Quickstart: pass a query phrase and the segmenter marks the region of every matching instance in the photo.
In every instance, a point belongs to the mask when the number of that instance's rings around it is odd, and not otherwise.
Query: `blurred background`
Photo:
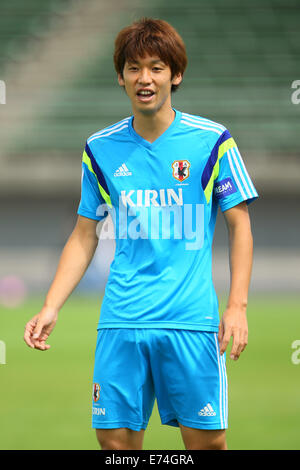
[[[249,299],[251,343],[239,365],[228,365],[232,386],[232,430],[228,431],[231,448],[300,448],[296,425],[300,415],[299,390],[300,366],[291,361],[292,342],[300,338],[299,304],[300,270],[299,232],[300,172],[300,107],[291,84],[300,77],[300,0],[184,0],[152,0],[151,5],[143,0],[26,0],[0,0],[0,80],[6,84],[6,95],[0,106],[0,340],[6,348],[6,358],[0,362],[0,419],[3,424],[0,431],[0,448],[98,448],[89,428],[91,380],[95,333],[104,289],[114,251],[114,241],[102,240],[87,272],[63,310],[60,328],[53,333],[53,350],[44,355],[25,347],[22,338],[25,323],[38,311],[55,272],[61,251],[75,224],[80,196],[81,158],[86,139],[93,133],[131,114],[130,102],[118,84],[113,64],[114,39],[121,28],[144,16],[165,19],[176,28],[185,41],[189,63],[181,87],[173,96],[173,106],[182,111],[203,116],[226,125],[236,141],[261,199],[249,206],[255,244],[253,274]],[[214,278],[222,309],[229,288],[228,241],[223,217],[219,213],[214,244]],[[176,429],[161,428],[156,410],[145,442],[148,448],[160,449],[163,437],[156,441],[158,433],[164,433],[166,449],[182,448]],[[50,389],[56,397],[68,397],[68,408],[65,401],[47,403]],[[25,427],[13,428],[12,423],[20,420],[20,413],[31,433],[24,433]],[[46,434],[36,432],[46,418],[52,423]],[[35,400],[40,389],[40,403]],[[242,427],[248,429],[243,433],[237,432]]]

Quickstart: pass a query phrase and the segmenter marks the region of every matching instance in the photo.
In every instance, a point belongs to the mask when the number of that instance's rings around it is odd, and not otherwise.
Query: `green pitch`
[[[0,449],[98,449],[94,431],[91,427],[91,403],[94,350],[96,338],[96,329],[101,301],[95,299],[91,300],[73,295],[62,309],[56,327],[48,342],[52,346],[49,351],[43,352],[29,349],[22,340],[25,323],[38,312],[42,304],[42,299],[30,299],[21,307],[14,309],[0,308],[0,339],[6,344],[6,365],[0,365]],[[227,360],[229,384],[229,428],[227,436],[229,449],[300,449],[299,429],[300,407],[300,366],[292,363],[292,342],[300,338],[299,298],[287,296],[259,297],[251,295],[248,316],[250,333],[248,347],[237,362]],[[144,449],[183,449],[179,429],[161,425],[156,406],[145,436]]]

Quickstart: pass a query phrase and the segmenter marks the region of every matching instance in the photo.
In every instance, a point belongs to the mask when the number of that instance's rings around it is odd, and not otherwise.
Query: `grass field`
[[[53,347],[48,351],[42,352],[28,348],[23,341],[24,324],[41,308],[42,299],[30,299],[21,307],[14,309],[0,309],[0,339],[6,344],[6,365],[0,365],[0,449],[98,449],[94,431],[91,427],[91,389],[96,331],[100,305],[100,300],[90,299],[73,294],[62,310],[57,325],[48,342]],[[227,436],[229,449],[300,449],[299,421],[300,417],[300,366],[292,363],[292,342],[300,337],[299,297],[278,295],[271,297],[257,297],[252,294],[248,311],[249,331],[249,345],[237,363],[227,359],[229,386],[229,428]],[[161,425],[156,406],[145,435],[144,449],[183,449],[178,429]]]

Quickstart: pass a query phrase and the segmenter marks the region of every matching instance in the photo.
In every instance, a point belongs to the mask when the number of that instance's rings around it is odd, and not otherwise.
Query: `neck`
[[[135,110],[134,115],[133,126],[136,132],[142,137],[147,140],[151,143],[164,133],[166,129],[170,126],[173,121],[175,117],[175,113],[171,106],[163,110],[163,106],[159,111],[150,114],[146,114],[139,111]]]

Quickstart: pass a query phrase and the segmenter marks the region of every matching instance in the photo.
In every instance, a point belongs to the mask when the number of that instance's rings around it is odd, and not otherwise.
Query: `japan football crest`
[[[173,175],[174,178],[181,182],[188,178],[189,174],[190,162],[186,160],[177,160],[179,161],[175,161],[172,163]]]
[[[98,383],[94,383],[93,386],[93,398],[94,402],[97,402],[99,400],[100,396],[100,385]]]

